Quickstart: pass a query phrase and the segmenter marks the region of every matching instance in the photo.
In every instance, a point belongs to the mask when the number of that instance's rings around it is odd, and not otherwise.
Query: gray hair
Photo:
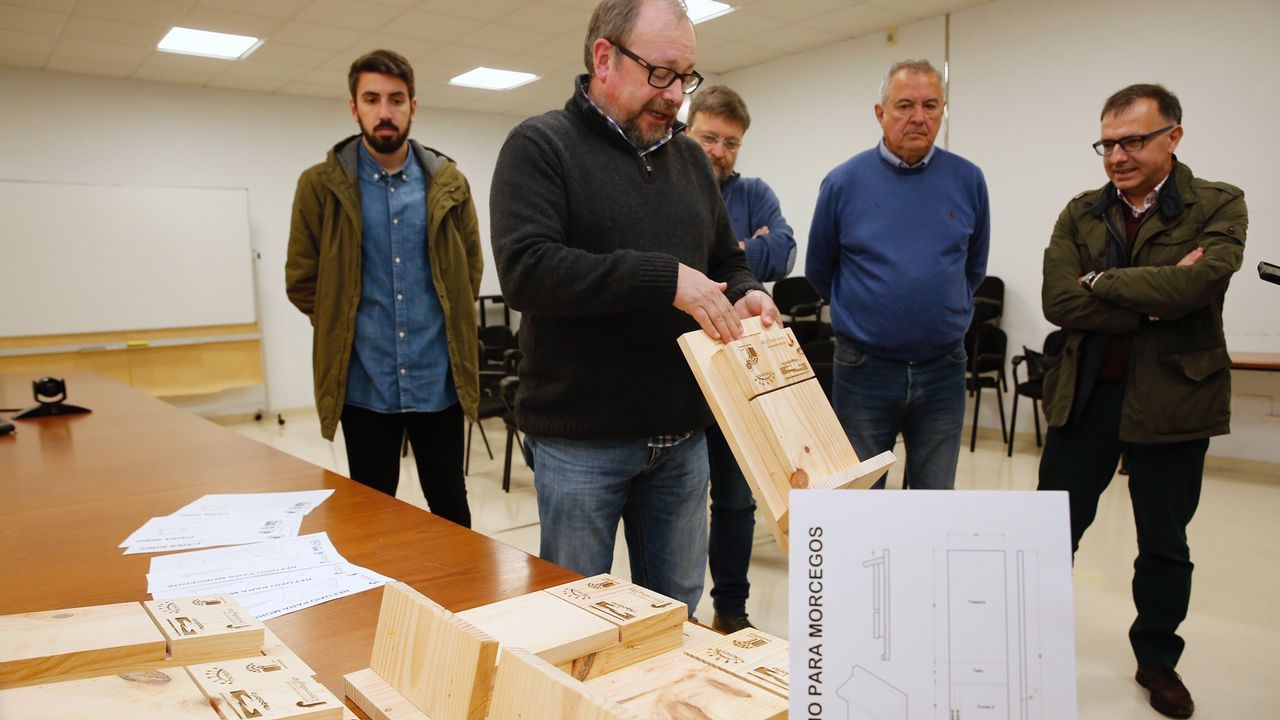
[[[613,43],[626,44],[639,15],[641,7],[651,0],[602,0],[593,12],[587,31],[584,46],[584,64],[589,74],[593,73],[593,46],[596,39],[603,38]],[[687,18],[687,8],[682,0],[654,0],[666,6],[676,18]]]
[[[889,68],[882,81],[880,88],[880,104],[887,103],[890,84],[894,76],[900,72],[905,71],[911,73],[926,73],[934,75],[942,86],[942,75],[927,59],[909,59],[893,63]]]

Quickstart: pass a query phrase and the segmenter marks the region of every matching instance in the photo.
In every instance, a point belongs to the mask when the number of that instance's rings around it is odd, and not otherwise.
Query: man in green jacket
[[[335,145],[324,162],[307,169],[299,179],[293,210],[286,269],[286,289],[291,302],[310,318],[314,329],[314,383],[322,434],[331,441],[341,420],[352,479],[394,496],[400,473],[399,451],[406,432],[414,449],[420,481],[429,507],[436,514],[469,528],[470,516],[463,474],[464,416],[475,420],[478,401],[478,342],[475,303],[483,268],[476,214],[467,181],[452,160],[407,138],[416,112],[413,69],[401,55],[380,49],[357,59],[349,69],[350,109],[362,132]]]
[[[1069,491],[1073,552],[1096,514],[1098,500],[1114,474],[1122,452],[1127,456],[1139,548],[1132,585],[1137,617],[1128,633],[1139,666],[1135,680],[1150,691],[1151,706],[1169,717],[1190,718],[1195,704],[1175,669],[1185,643],[1176,631],[1188,610],[1192,569],[1185,530],[1197,507],[1209,437],[1229,432],[1230,374],[1222,322],[1223,301],[1231,275],[1241,267],[1248,218],[1242,191],[1231,185],[1199,179],[1173,155],[1183,134],[1179,99],[1160,85],[1132,85],[1110,96],[1101,112],[1101,139],[1093,145],[1111,181],[1101,189],[1076,195],[1059,217],[1044,258],[1042,296],[1045,318],[1066,330],[1063,349],[1048,358],[1043,397],[1049,428],[1039,473],[1039,489]]]

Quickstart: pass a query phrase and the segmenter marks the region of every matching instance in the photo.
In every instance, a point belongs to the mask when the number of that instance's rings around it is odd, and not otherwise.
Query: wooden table
[[[1280,372],[1280,353],[1267,353],[1231,352],[1232,368],[1235,369]]]
[[[94,410],[91,414],[15,422],[17,433],[0,438],[0,615],[148,599],[146,577],[151,555],[125,555],[117,545],[149,518],[168,514],[208,493],[336,489],[333,495],[303,520],[302,533],[327,531],[338,551],[351,562],[407,583],[455,612],[575,579],[578,575],[394,499],[99,376],[67,373],[68,401]],[[375,590],[335,600],[269,621],[267,625],[318,673],[319,680],[341,697],[343,674],[368,667],[381,594]],[[0,408],[31,406],[31,374],[0,374]]]

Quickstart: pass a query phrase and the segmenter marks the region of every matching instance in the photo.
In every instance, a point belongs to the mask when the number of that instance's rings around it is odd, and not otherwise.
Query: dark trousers
[[[715,613],[723,617],[746,616],[745,606],[750,587],[748,575],[754,533],[756,504],[751,490],[718,425],[712,425],[706,432],[710,477],[711,514],[708,550],[709,563],[713,584],[711,592]]]
[[[470,527],[471,521],[463,472],[464,418],[460,404],[456,404],[439,412],[380,413],[351,405],[344,405],[341,421],[352,479],[389,495],[395,496],[400,472],[400,453],[406,430],[413,449],[422,490],[431,512],[465,527]]]
[[[1096,516],[1098,500],[1114,476],[1122,450],[1127,454],[1130,496],[1136,524],[1139,552],[1134,567],[1132,590],[1137,616],[1128,634],[1139,666],[1175,667],[1186,643],[1175,631],[1186,616],[1190,599],[1192,570],[1186,531],[1198,505],[1208,439],[1166,444],[1120,443],[1119,424],[1125,388],[1123,383],[1097,384],[1080,418],[1062,427],[1048,429],[1039,472],[1039,490],[1068,490],[1074,554],[1081,538]]]

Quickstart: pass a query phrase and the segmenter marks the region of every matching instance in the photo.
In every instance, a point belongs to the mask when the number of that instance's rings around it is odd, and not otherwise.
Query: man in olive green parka
[[[1248,215],[1240,188],[1197,178],[1173,154],[1182,136],[1182,109],[1175,95],[1158,85],[1133,85],[1109,97],[1102,111],[1102,139],[1095,144],[1111,183],[1073,198],[1059,217],[1044,258],[1042,297],[1045,318],[1065,330],[1063,348],[1047,357],[1043,401],[1050,426],[1041,463],[1039,489],[1069,491],[1073,552],[1096,515],[1098,500],[1115,473],[1122,451],[1128,459],[1130,495],[1137,527],[1139,549],[1132,585],[1137,617],[1128,633],[1138,664],[1137,681],[1150,691],[1151,706],[1169,717],[1190,718],[1195,704],[1175,668],[1185,644],[1176,631],[1188,611],[1192,572],[1186,530],[1198,503],[1209,437],[1229,432],[1230,373],[1222,320],[1223,301],[1231,275],[1241,267]]]

